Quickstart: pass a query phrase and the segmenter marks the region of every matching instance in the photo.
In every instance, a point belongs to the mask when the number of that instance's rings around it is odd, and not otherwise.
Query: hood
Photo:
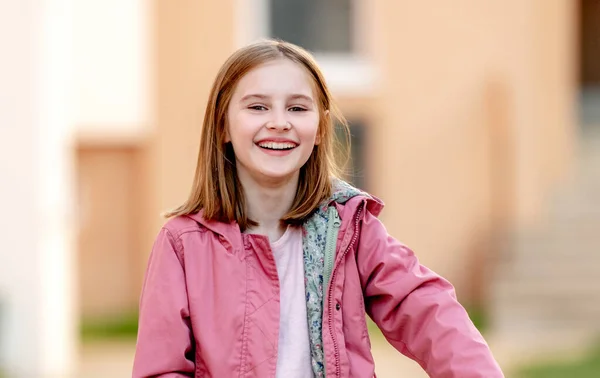
[[[356,203],[350,199],[359,199],[366,200],[367,209],[377,217],[383,208],[384,204],[380,199],[366,192],[359,189],[340,179],[334,179],[333,184],[333,192],[330,198],[326,202],[326,206],[336,203],[343,205],[349,202]]]

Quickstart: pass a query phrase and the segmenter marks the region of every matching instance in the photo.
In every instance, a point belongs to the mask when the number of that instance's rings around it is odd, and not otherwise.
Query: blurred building
[[[56,118],[60,124],[75,124],[69,132],[47,131],[51,124],[23,119],[30,127],[18,138],[0,133],[0,143],[28,155],[43,142],[73,153],[73,175],[51,176],[45,186],[19,184],[30,191],[0,191],[2,204],[18,217],[23,214],[17,204],[50,188],[66,188],[58,203],[70,203],[77,212],[68,216],[77,227],[77,241],[72,253],[47,265],[51,250],[37,255],[45,234],[33,234],[30,246],[18,243],[28,235],[15,233],[11,249],[26,248],[43,272],[67,271],[72,263],[78,266],[72,280],[46,294],[69,298],[75,291],[77,300],[65,300],[64,304],[78,306],[79,311],[54,314],[65,322],[77,313],[89,318],[119,315],[135,310],[151,245],[163,221],[159,213],[181,204],[188,195],[194,171],[203,112],[213,78],[228,55],[238,47],[262,37],[279,37],[299,44],[314,52],[352,129],[353,156],[348,179],[383,199],[386,204],[382,217],[390,233],[414,249],[422,262],[454,282],[463,304],[487,304],[490,300],[490,261],[497,261],[510,234],[537,226],[544,218],[549,196],[570,175],[578,148],[577,97],[583,84],[600,84],[599,12],[596,1],[539,0],[467,1],[430,3],[388,0],[261,0],[179,1],[109,0],[63,1],[65,8],[53,8],[49,1],[27,1],[23,9],[0,10],[0,23],[24,45],[47,53],[41,65],[69,64],[73,91],[69,100],[70,118]],[[39,17],[59,21],[68,7],[73,20],[71,34],[58,34],[58,46],[67,39],[70,55],[53,55],[43,49],[43,29],[35,24]],[[14,276],[3,273],[4,267],[26,264],[25,260],[0,267],[0,301],[14,306],[12,313],[27,312],[35,306],[11,301]],[[59,153],[41,156],[25,169],[34,179],[40,166],[62,172],[72,161]],[[19,79],[44,82],[45,77],[30,76],[36,69],[17,65],[1,69],[2,79],[12,77],[10,92],[19,87]],[[6,338],[0,333],[5,358],[22,361],[26,351],[7,352],[18,337]],[[51,89],[59,89],[65,71],[50,71]],[[1,147],[2,171],[12,166],[13,157]],[[28,110],[14,107],[0,122],[12,122],[11,114],[23,116]],[[32,216],[56,216],[52,209],[33,208]],[[26,327],[13,316],[3,327]],[[62,158],[60,166],[46,164],[53,155]],[[49,95],[40,106],[51,107],[56,101]],[[3,23],[18,13],[22,23]],[[39,354],[50,355],[51,347],[45,344]],[[33,59],[27,54],[16,57],[22,63]],[[44,2],[39,14],[32,8]],[[3,251],[0,262],[9,259]]]
[[[133,25],[145,23],[153,31],[147,37],[128,29],[127,37],[116,26],[132,28],[122,12],[111,28],[90,41],[84,32],[78,42],[89,61],[79,76],[81,99],[106,106],[80,105],[79,109],[89,109],[79,124],[78,167],[82,210],[80,249],[84,311],[111,311],[135,302],[151,241],[161,223],[160,212],[178,205],[187,197],[195,165],[202,115],[209,88],[220,65],[235,48],[264,36],[276,36],[299,43],[315,53],[337,98],[354,130],[353,180],[384,200],[387,205],[382,216],[390,232],[416,250],[422,261],[453,281],[464,301],[478,300],[483,284],[481,265],[486,253],[493,253],[494,238],[510,229],[536,222],[549,189],[569,171],[576,137],[575,98],[577,94],[577,10],[575,2],[505,1],[483,5],[476,2],[437,6],[395,1],[276,1],[241,1],[199,2],[136,4],[145,11],[129,12],[131,19],[151,12],[150,21],[137,20]],[[93,31],[103,20],[95,9],[80,27]]]

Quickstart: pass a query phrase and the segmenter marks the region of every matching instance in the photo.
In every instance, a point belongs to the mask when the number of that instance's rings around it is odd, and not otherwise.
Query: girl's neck
[[[249,218],[257,222],[258,226],[249,228],[244,232],[266,235],[270,241],[274,241],[280,238],[285,231],[285,227],[280,221],[283,216],[290,210],[297,191],[298,181],[298,173],[287,179],[270,182],[261,182],[238,171],[240,181],[243,187],[246,201],[246,210]]]

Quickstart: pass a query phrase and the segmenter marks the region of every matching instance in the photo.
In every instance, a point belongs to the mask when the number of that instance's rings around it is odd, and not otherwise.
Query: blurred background
[[[414,249],[423,263],[454,282],[459,298],[489,342],[507,377],[600,377],[600,179],[600,0],[464,0],[431,2],[399,0],[0,0],[0,208],[5,214],[0,219],[0,377],[129,377],[135,342],[138,299],[151,244],[162,223],[161,212],[181,204],[188,195],[195,165],[203,110],[215,74],[228,55],[237,48],[262,37],[279,37],[313,51],[340,106],[351,123],[353,153],[347,179],[387,202],[382,217],[390,233]],[[425,377],[416,364],[392,350],[372,325],[373,350],[379,377]]]

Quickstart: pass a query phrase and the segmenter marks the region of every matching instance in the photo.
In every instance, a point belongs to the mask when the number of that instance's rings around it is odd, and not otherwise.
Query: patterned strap
[[[324,359],[324,353],[322,339],[323,290],[324,258],[326,244],[327,222],[327,213],[320,208],[303,224],[303,254],[305,278],[305,288],[307,311],[309,337],[311,352],[311,362],[315,378],[325,378]]]
[[[341,222],[336,207],[327,205],[332,201],[339,203],[344,203],[349,199],[358,195],[369,196],[364,192],[360,191],[342,180],[335,179],[333,182],[334,192],[331,198],[323,205],[318,208],[315,212],[303,225],[303,252],[307,314],[312,367],[315,378],[325,378],[324,353],[322,335],[322,327],[324,292],[324,281],[327,285],[333,268],[333,262],[335,258],[335,246],[339,229]],[[328,219],[334,219],[331,228],[332,232],[328,232]],[[325,261],[327,255],[329,262]]]

